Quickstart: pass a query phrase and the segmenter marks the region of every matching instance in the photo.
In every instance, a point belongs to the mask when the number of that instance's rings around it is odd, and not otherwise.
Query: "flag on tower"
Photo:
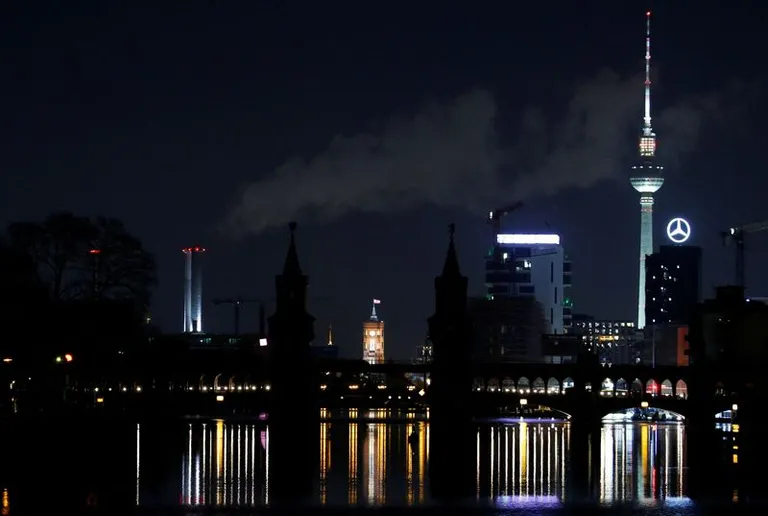
[[[378,299],[373,299],[373,304],[381,304],[381,301]]]

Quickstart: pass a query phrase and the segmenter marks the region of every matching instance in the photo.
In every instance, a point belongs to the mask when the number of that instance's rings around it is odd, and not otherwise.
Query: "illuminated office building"
[[[571,303],[568,295],[571,284],[571,263],[566,257],[558,234],[497,234],[496,244],[485,258],[485,282],[489,300],[524,297],[532,297],[541,305],[545,322],[545,333],[562,334],[567,332],[571,324]]]
[[[697,246],[673,245],[668,245],[659,247],[659,252],[649,255],[646,259],[646,324],[688,324],[691,312],[695,305],[701,301],[702,261],[702,248]]]
[[[602,363],[609,364],[629,364],[636,363],[639,353],[637,330],[634,321],[612,320],[597,320],[593,317],[580,314],[574,314],[573,332],[580,337],[583,350],[595,353],[599,356]]]

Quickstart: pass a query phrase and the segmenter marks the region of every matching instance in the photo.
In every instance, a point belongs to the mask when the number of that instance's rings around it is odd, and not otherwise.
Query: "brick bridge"
[[[685,416],[687,412],[690,369],[685,367],[655,367],[632,365],[596,366],[580,364],[508,363],[474,363],[472,395],[478,405],[486,407],[504,407],[519,406],[522,400],[530,406],[541,405],[571,415],[580,410],[572,394],[587,391],[592,392],[602,415],[646,404]],[[127,368],[81,383],[80,387],[91,390],[98,386],[100,394],[110,389],[117,393],[147,393],[152,390],[174,391],[180,393],[213,395],[224,392],[246,398],[258,393],[269,396],[269,386],[267,378],[268,363],[252,361],[238,354],[207,353],[194,354],[179,362],[172,375],[165,373],[171,369],[160,363],[139,369]],[[430,365],[394,362],[372,365],[360,360],[317,360],[314,365],[323,398],[359,396],[384,401],[393,397],[430,403],[429,386],[423,384],[430,371]],[[717,400],[718,412],[731,408],[731,397],[721,385],[713,385],[712,394]],[[423,386],[424,396],[416,396]]]

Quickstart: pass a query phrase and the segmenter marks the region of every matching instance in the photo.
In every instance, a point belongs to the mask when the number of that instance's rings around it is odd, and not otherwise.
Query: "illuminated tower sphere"
[[[188,333],[200,333],[203,331],[202,310],[202,254],[206,250],[201,247],[189,247],[182,250],[185,255],[184,301],[183,302],[183,332]]]
[[[364,360],[372,364],[384,363],[384,321],[380,320],[376,312],[376,305],[381,303],[378,299],[374,299],[370,318],[363,322],[363,352],[362,356]]]
[[[650,78],[650,10],[646,14],[645,91],[644,122],[641,136],[639,140],[639,152],[640,160],[639,164],[632,167],[631,184],[636,191],[640,193],[640,209],[641,213],[638,291],[637,328],[642,329],[645,325],[645,257],[653,253],[653,208],[654,200],[653,196],[664,184],[663,167],[655,162],[656,136],[651,127],[650,102],[651,83]]]

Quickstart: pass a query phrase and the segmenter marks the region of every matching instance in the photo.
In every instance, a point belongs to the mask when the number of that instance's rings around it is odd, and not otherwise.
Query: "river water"
[[[334,421],[321,423],[318,434],[319,467],[314,503],[333,505],[416,505],[430,503],[428,470],[430,429],[428,422],[403,423]],[[157,470],[157,457],[141,453],[142,425],[137,425],[136,501],[140,504],[163,504],[251,506],[269,503],[269,428],[258,424],[214,422],[186,424],[185,450],[177,457],[178,483],[160,489],[156,482],[145,481],[141,472]],[[567,477],[570,432],[568,423],[509,422],[484,424],[478,428],[477,451],[477,499],[498,505],[556,506],[569,497]],[[685,428],[682,424],[629,423],[605,425],[602,429],[599,488],[599,501],[605,503],[635,501],[645,504],[660,501],[667,503],[686,503]]]
[[[140,506],[259,506],[269,503],[270,429],[264,421],[185,420],[172,422],[112,423],[80,427],[73,423],[36,429],[38,444],[32,447],[10,444],[5,434],[5,467],[0,466],[0,492],[4,515],[13,515],[14,500],[32,497],[44,487],[48,493],[61,484],[59,496],[88,497],[103,491]],[[318,466],[312,504],[339,506],[421,505],[431,503],[428,473],[430,429],[427,421],[346,420],[338,419],[322,422],[317,433]],[[500,507],[556,507],[569,498],[568,459],[571,442],[568,422],[503,421],[478,425],[477,452],[477,500]],[[611,505],[621,501],[644,505],[680,506],[690,503],[686,496],[686,430],[684,424],[674,423],[615,423],[602,426],[598,487],[595,502]],[[79,473],[83,467],[92,473]]]

